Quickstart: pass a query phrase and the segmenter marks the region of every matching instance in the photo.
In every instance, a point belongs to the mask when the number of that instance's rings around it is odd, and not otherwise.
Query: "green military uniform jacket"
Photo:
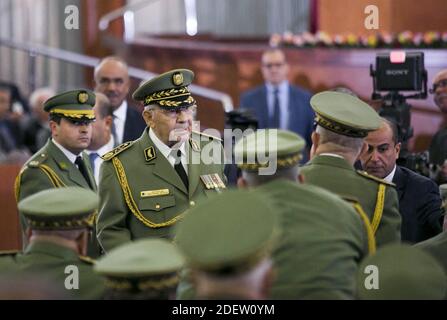
[[[214,195],[221,191],[224,186],[207,188],[203,180],[208,181],[211,176],[217,177],[225,184],[224,169],[224,156],[222,147],[219,139],[194,132],[186,146],[186,152],[189,156],[188,173],[189,189],[187,190],[179,176],[169,162],[150,139],[147,128],[140,138],[132,142],[125,143],[103,156],[104,161],[101,167],[99,187],[100,201],[100,210],[98,220],[98,239],[101,245],[106,252],[119,245],[134,239],[149,237],[172,238],[171,231],[171,226],[182,217],[183,213],[200,198]],[[200,161],[200,157],[212,153],[212,149],[217,156],[215,163],[207,164]]]
[[[385,181],[355,170],[347,161],[341,158],[327,155],[319,155],[312,159],[309,163],[302,167],[300,172],[304,177],[304,182],[322,187],[343,197],[352,197],[358,200],[361,206],[370,219],[372,227],[376,237],[376,242],[378,247],[387,243],[400,241],[401,219],[398,208],[398,200],[397,193],[393,185]]]
[[[429,253],[436,258],[443,268],[447,275],[447,232],[445,231],[436,236],[421,242],[415,245],[415,246],[420,248],[424,250]]]
[[[366,229],[359,215],[352,206],[334,194],[316,186],[304,185],[280,179],[260,186],[253,191],[260,192],[275,210],[278,215],[279,231],[272,255],[275,277],[270,292],[270,298],[275,299],[352,299],[355,292],[355,275],[361,260],[368,255],[368,239]],[[191,285],[188,272],[184,271],[177,292],[177,299],[191,299],[194,295],[194,291]]]
[[[267,200],[276,210],[279,219],[280,233],[277,245],[272,254],[276,276],[271,289],[271,298],[276,299],[313,299],[319,296],[332,299],[350,299],[354,297],[355,283],[355,274],[362,259],[368,255],[368,240],[366,227],[360,216],[353,207],[334,194],[316,186],[302,185],[287,180],[276,180],[258,187],[255,191],[264,193]]]
[[[92,190],[96,192],[97,188],[89,159],[87,154],[83,152],[82,157],[88,171],[90,186],[79,170],[49,138],[47,143],[25,163],[15,181],[15,193],[17,202],[29,196],[46,189],[73,186],[77,186],[91,189],[90,185],[93,187]],[[89,242],[89,255],[95,257],[99,254],[99,248],[95,237]],[[25,231],[27,227],[26,219],[20,214],[20,219],[22,230]]]
[[[5,274],[10,273],[14,275],[20,274],[34,276],[47,282],[52,285],[57,292],[65,293],[63,299],[67,298],[80,299],[102,299],[105,290],[104,279],[93,271],[93,267],[94,261],[89,258],[78,256],[74,251],[69,248],[45,241],[37,241],[30,244],[23,253],[19,253],[13,256],[9,255],[0,258],[0,273]],[[67,266],[74,266],[78,268],[79,289],[67,289],[65,284],[67,277],[76,275],[74,271],[65,270]],[[73,283],[70,278],[66,283]],[[30,284],[30,290],[32,290],[32,284]]]

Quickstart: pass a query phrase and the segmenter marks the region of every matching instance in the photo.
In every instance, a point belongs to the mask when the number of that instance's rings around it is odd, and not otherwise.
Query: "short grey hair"
[[[318,125],[316,129],[316,133],[320,134],[320,139],[319,141],[320,145],[324,144],[330,146],[334,152],[342,152],[357,153],[361,151],[363,143],[363,138],[351,137],[339,134],[329,130],[319,125]]]
[[[128,71],[128,65],[126,61],[122,58],[117,56],[109,56],[105,57],[95,66],[94,71],[94,79],[96,79],[100,68],[106,63],[112,61],[122,64],[127,71]]]
[[[40,97],[44,95],[47,96],[51,97],[55,95],[55,91],[51,88],[47,87],[42,87],[44,88],[39,88],[33,91],[29,98],[30,106],[33,107],[36,105],[39,98]]]

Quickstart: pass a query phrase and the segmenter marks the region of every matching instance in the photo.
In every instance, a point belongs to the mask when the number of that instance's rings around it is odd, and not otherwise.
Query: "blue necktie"
[[[271,123],[270,127],[273,128],[279,128],[280,126],[280,108],[279,95],[279,91],[277,87],[275,87],[273,93],[273,114],[271,119]]]
[[[94,152],[93,152],[89,154],[89,158],[91,165],[93,173],[94,175],[95,173],[95,160],[99,157],[98,153]]]

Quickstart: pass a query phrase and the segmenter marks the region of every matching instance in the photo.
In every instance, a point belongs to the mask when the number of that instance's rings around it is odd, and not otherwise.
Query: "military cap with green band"
[[[310,103],[316,114],[315,120],[318,125],[339,134],[352,137],[366,137],[369,131],[373,131],[379,128],[381,124],[381,119],[377,112],[366,103],[356,97],[345,93],[329,91],[325,91],[316,94],[311,98]]]
[[[47,230],[65,230],[80,229],[92,226],[99,203],[99,196],[94,192],[85,188],[75,187],[65,187],[63,188],[49,189],[38,192],[22,200],[18,204],[18,209],[25,217],[29,223],[29,226],[34,229]]]
[[[96,96],[91,90],[85,89],[79,89],[77,90],[67,91],[52,97],[47,100],[44,105],[44,110],[52,115],[56,115],[76,121],[94,120],[95,118],[93,107],[95,104]]]
[[[270,166],[266,160],[271,160],[269,155],[276,155],[275,160],[278,168],[286,168],[298,164],[302,157],[302,152],[306,144],[304,139],[297,134],[291,131],[276,129],[260,129],[246,136],[245,136],[236,143],[234,149],[236,161],[243,161],[237,164],[242,170],[257,170],[258,168]]]
[[[192,83],[195,74],[190,70],[186,69],[175,69],[162,74],[145,82],[133,93],[132,97],[138,101],[143,101],[145,106],[155,104],[164,109],[171,110],[175,110],[192,106],[196,104],[195,100],[188,89],[188,85]]]
[[[97,261],[95,267],[95,271],[108,279],[106,285],[113,289],[121,289],[125,290],[136,289],[140,291],[152,289],[160,289],[168,287],[175,287],[178,282],[178,273],[182,268],[184,264],[184,258],[176,246],[169,241],[164,239],[144,239],[119,246],[111,251],[105,256]]]
[[[271,253],[277,234],[277,220],[272,208],[260,197],[252,192],[240,190],[236,191],[232,190],[213,197],[190,209],[183,219],[176,228],[175,241],[184,254],[187,262],[192,268],[218,275],[235,274],[248,270]]]
[[[368,257],[363,260],[357,273],[357,290],[358,298],[366,300],[410,300],[435,299],[440,300],[445,298],[447,287],[447,278],[443,269],[436,259],[422,249],[405,244],[390,244],[379,249],[375,254]],[[373,286],[373,273],[375,269],[377,276],[376,282],[377,286]],[[375,268],[365,269],[369,266],[374,266]],[[372,287],[365,287],[368,283]]]

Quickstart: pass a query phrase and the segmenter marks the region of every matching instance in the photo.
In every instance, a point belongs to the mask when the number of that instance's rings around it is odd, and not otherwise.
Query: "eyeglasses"
[[[270,69],[274,67],[277,68],[279,68],[285,65],[285,63],[283,62],[279,62],[277,63],[264,63],[263,66],[268,69]]]
[[[175,118],[179,116],[179,114],[183,112],[189,115],[193,114],[196,111],[197,107],[198,106],[192,106],[190,107],[185,107],[173,110],[159,109],[164,115],[171,118]]]
[[[443,79],[433,84],[433,87],[428,91],[432,94],[436,92],[435,91],[439,88],[442,88],[447,87],[447,79]]]

